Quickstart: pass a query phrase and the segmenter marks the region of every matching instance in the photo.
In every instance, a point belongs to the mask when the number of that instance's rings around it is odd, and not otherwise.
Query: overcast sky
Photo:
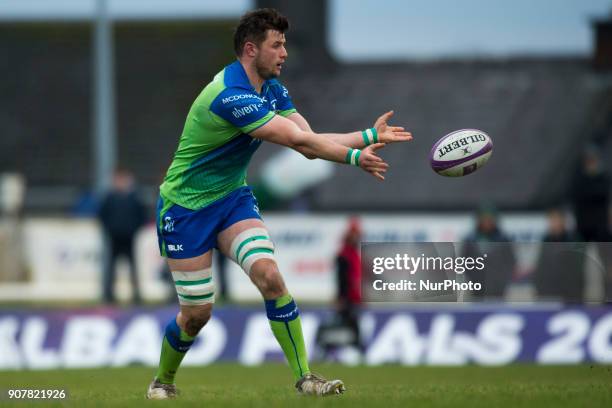
[[[329,43],[333,53],[344,60],[430,58],[461,55],[512,55],[530,53],[569,54],[589,54],[593,42],[589,23],[592,18],[609,14],[612,9],[612,0],[329,0]],[[158,18],[162,16],[176,18],[198,18],[237,17],[255,4],[249,0],[110,0],[110,7],[118,18]],[[29,19],[82,19],[93,14],[95,0],[0,0],[0,20]]]
[[[577,53],[586,54],[590,52],[592,41],[589,22],[591,18],[609,14],[612,9],[612,0],[395,0],[331,0],[330,44],[334,53],[344,59],[385,58],[425,58],[465,54],[478,55],[532,53]]]

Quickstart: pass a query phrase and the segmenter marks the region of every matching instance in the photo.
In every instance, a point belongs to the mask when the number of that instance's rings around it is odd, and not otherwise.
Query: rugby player
[[[180,312],[166,326],[162,347],[159,368],[147,391],[149,399],[166,399],[176,397],[175,374],[183,358],[199,332],[210,318],[214,299],[214,286],[211,269],[212,249],[216,248],[239,265],[262,294],[271,328],[283,351],[294,376],[297,392],[308,395],[333,395],[345,391],[341,380],[327,380],[312,373],[309,368],[298,309],[294,300],[287,290],[274,258],[274,244],[260,216],[256,200],[246,182],[246,169],[252,155],[264,141],[287,146],[312,159],[316,158],[353,165],[383,181],[388,166],[375,152],[387,143],[409,141],[412,135],[402,128],[386,125],[393,111],[383,114],[370,129],[344,134],[315,134],[305,118],[297,112],[286,89],[277,79],[288,55],[285,46],[285,33],[288,29],[288,20],[274,9],[259,9],[243,15],[234,33],[234,46],[237,60],[220,71],[198,96],[189,111],[174,159],[161,186],[157,212],[157,229],[161,254],[167,259],[180,302]]]

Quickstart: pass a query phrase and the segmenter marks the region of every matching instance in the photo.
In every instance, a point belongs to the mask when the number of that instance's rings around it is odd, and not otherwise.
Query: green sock
[[[307,356],[298,309],[291,296],[288,294],[276,299],[265,301],[267,314],[273,332],[282,349],[293,372],[296,381],[306,374],[310,373],[308,365]]]
[[[156,377],[161,383],[169,384],[173,384],[175,380],[175,375],[178,368],[186,353],[192,345],[195,338],[190,336],[179,327],[174,318],[166,327],[165,334],[162,345],[159,365]]]

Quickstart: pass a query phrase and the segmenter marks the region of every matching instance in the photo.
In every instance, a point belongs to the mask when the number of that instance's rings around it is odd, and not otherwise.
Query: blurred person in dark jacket
[[[581,237],[573,231],[568,228],[566,216],[563,210],[559,208],[553,208],[548,211],[547,217],[548,219],[548,228],[546,233],[543,238],[543,242],[576,242],[581,240]]]
[[[536,290],[539,297],[560,300],[569,303],[580,303],[583,299],[584,279],[585,246],[578,235],[567,227],[566,215],[562,209],[553,208],[548,211],[548,230],[543,239],[534,279]]]
[[[602,159],[600,149],[594,145],[590,145],[584,150],[580,168],[574,179],[571,190],[571,198],[574,210],[577,231],[581,238],[588,242],[596,242],[596,247],[601,261],[604,266],[605,296],[607,302],[612,302],[612,243],[612,235],[610,229],[610,193],[612,185],[612,179],[605,169]]]
[[[362,233],[360,223],[357,218],[352,218],[346,231],[343,240],[341,248],[336,258],[337,296],[337,300],[340,310],[347,309],[356,309],[361,303],[361,263],[360,246]]]
[[[362,232],[360,223],[357,218],[351,218],[347,229],[344,235],[340,249],[335,259],[336,269],[336,315],[332,321],[322,324],[317,335],[317,342],[327,355],[336,347],[345,346],[351,346],[362,352],[363,350],[360,337],[359,322],[359,308],[362,302],[361,289],[361,258],[360,247]]]
[[[136,234],[146,221],[146,209],[136,192],[134,179],[131,173],[125,170],[117,170],[113,177],[112,189],[103,197],[99,210],[98,215],[108,243],[106,261],[103,279],[103,300],[107,303],[115,303],[116,299],[114,291],[114,287],[116,276],[116,262],[120,257],[124,257],[128,260],[133,294],[133,300],[137,305],[141,301],[134,249],[134,239]]]
[[[573,181],[571,192],[571,197],[576,221],[577,233],[586,241],[602,242],[610,240],[610,228],[609,223],[611,176],[606,172],[602,162],[599,149],[595,146],[589,146],[584,152],[580,168]]]
[[[482,290],[478,292],[473,292],[471,296],[480,301],[483,297],[492,298],[503,298],[506,288],[512,281],[515,265],[515,257],[510,243],[510,239],[501,229],[498,222],[498,214],[496,208],[491,205],[483,205],[478,211],[476,219],[476,226],[474,231],[466,237],[462,256],[476,258],[486,255],[485,269],[480,270],[474,269],[465,273],[468,279],[482,284]]]

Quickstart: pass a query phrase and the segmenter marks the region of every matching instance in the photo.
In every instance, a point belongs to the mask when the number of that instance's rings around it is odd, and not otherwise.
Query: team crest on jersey
[[[164,231],[169,232],[169,233],[174,231],[174,221],[170,216],[166,216],[164,219],[164,228],[163,226]]]
[[[277,99],[273,99],[269,102],[270,106],[271,104],[272,110],[276,111],[276,105]],[[268,103],[268,100],[266,96],[263,96],[261,99],[264,103]]]

